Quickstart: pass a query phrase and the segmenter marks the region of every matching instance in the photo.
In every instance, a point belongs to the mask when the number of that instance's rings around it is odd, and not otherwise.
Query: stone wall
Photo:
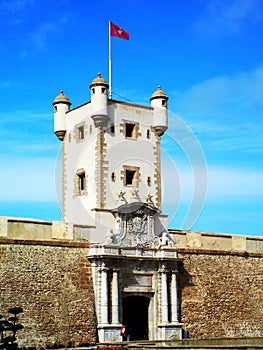
[[[209,338],[232,337],[263,337],[263,254],[253,254],[233,252],[217,251],[212,251],[197,249],[179,249],[178,257],[182,258],[183,262],[179,271],[180,287],[179,291],[181,303],[181,319],[184,324],[184,329],[188,330],[190,337],[202,339]]]
[[[77,243],[46,241],[14,241],[6,239],[0,239],[0,288],[1,292],[0,313],[4,315],[9,307],[18,306],[22,307],[24,311],[19,318],[25,329],[18,332],[19,345],[27,347],[50,347],[56,344],[68,346],[69,342],[75,345],[91,343],[96,341],[96,326],[91,267],[86,258],[88,254],[88,243]]]
[[[88,240],[92,228],[64,223],[51,223],[22,219],[0,218],[0,314],[5,314],[9,307],[20,306],[25,310],[19,319],[26,328],[18,333],[19,345],[26,347],[52,347],[56,344],[68,346],[70,343],[74,346],[93,343],[97,340],[96,321],[91,266],[87,258],[90,252]],[[178,257],[182,259],[179,272],[179,295],[181,319],[191,338],[248,337],[263,337],[263,238],[207,233],[170,230],[170,237],[174,240],[178,253]]]

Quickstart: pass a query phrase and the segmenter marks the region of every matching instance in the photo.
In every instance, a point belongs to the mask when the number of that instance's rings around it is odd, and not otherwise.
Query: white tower
[[[159,87],[150,98],[152,107],[134,104],[108,99],[108,83],[99,75],[90,83],[91,101],[70,110],[71,101],[61,92],[53,101],[54,109],[55,133],[63,143],[63,160],[62,199],[63,219],[67,221],[80,224],[93,225],[104,222],[105,230],[110,226],[113,230],[116,226],[115,216],[108,212],[123,204],[139,202],[144,203],[149,203],[160,210],[161,206],[160,144],[160,138],[167,128],[167,96]],[[100,242],[104,237],[105,231],[100,239],[97,233],[96,241]]]
[[[137,338],[142,340],[145,333],[149,339],[165,339],[180,337],[181,326],[178,322],[177,297],[177,252],[167,230],[167,216],[161,212],[161,184],[160,139],[168,127],[167,114],[167,97],[160,87],[151,95],[151,106],[147,106],[108,99],[108,83],[99,75],[90,83],[91,101],[69,110],[71,104],[68,98],[61,93],[54,101],[55,133],[62,142],[62,202],[63,220],[79,225],[80,230],[83,225],[90,227],[90,234],[87,238],[91,244],[89,257],[93,267],[94,288],[99,337],[100,341],[120,340],[119,329],[123,323],[130,323]],[[132,314],[135,309],[139,312],[143,304],[143,324],[138,328],[139,323],[133,320]],[[133,310],[129,309],[129,297],[137,305]]]

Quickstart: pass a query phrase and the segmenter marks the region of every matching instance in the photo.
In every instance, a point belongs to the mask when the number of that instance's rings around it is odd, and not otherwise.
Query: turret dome
[[[91,84],[90,83],[90,88],[94,86],[105,86],[107,89],[109,86],[106,80],[102,77],[101,78],[101,73],[98,73],[97,77],[94,79],[93,80]]]
[[[55,99],[54,98],[53,105],[60,103],[68,104],[70,107],[71,103],[68,97],[64,95],[64,93],[62,89],[60,92],[60,96],[59,94]]]
[[[161,89],[160,85],[158,85],[157,90],[151,95],[150,100],[151,102],[154,99],[159,98],[163,98],[167,100],[168,100],[168,98],[165,92],[162,90]]]

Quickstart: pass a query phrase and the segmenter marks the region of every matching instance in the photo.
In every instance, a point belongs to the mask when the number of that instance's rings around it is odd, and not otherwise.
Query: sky
[[[174,0],[154,1],[130,0],[126,1],[44,0],[0,0],[0,136],[0,216],[31,217],[50,221],[62,219],[55,181],[57,161],[61,145],[53,133],[53,111],[52,102],[62,88],[72,103],[72,108],[90,100],[89,84],[99,71],[108,81],[108,25],[109,19],[130,33],[130,41],[112,37],[112,82],[113,98],[149,105],[149,98],[159,83],[169,97],[169,128],[162,140],[162,176],[163,212],[169,213],[169,228],[228,233],[234,233],[255,236],[263,235],[263,87],[263,2],[259,0]]]

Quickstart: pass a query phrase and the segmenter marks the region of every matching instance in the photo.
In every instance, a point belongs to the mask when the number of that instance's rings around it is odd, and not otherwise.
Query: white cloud
[[[25,10],[29,7],[33,5],[35,2],[35,0],[2,0],[0,9],[1,7],[0,13],[9,14],[15,14],[21,12]]]
[[[21,158],[12,158],[8,159],[2,159],[0,165],[0,184],[1,201],[39,201],[37,202],[46,201],[56,201],[56,194],[54,182],[55,165],[53,159],[43,159],[33,158],[29,159]]]
[[[226,198],[234,196],[241,196],[252,195],[263,196],[263,170],[253,170],[244,168],[218,167],[210,167],[208,173],[209,189],[208,194],[209,198],[213,199],[217,197],[224,197]]]
[[[58,28],[57,23],[46,22],[44,23],[43,23],[37,28],[35,30],[31,35],[33,41],[36,46],[42,49],[46,47],[49,41],[49,36],[53,33],[58,31]]]
[[[242,73],[232,77],[217,77],[207,80],[196,85],[184,93],[176,93],[176,109],[178,112],[201,141],[215,148],[231,149],[233,150],[242,149],[248,152],[262,152],[263,148],[263,128],[262,124],[263,104],[263,92],[262,88],[263,74],[263,66],[248,73]],[[173,129],[173,122],[169,127]]]
[[[176,220],[176,225],[184,229],[191,229],[201,215],[208,215],[203,213],[203,209],[221,205],[225,212],[229,211],[230,216],[240,215],[238,209],[241,205],[251,209],[257,210],[259,201],[263,202],[263,170],[252,170],[239,167],[209,167],[207,182],[204,182],[204,169],[195,169],[195,174],[190,166],[174,165],[165,159],[162,166],[163,185],[162,192],[163,196],[162,201],[165,208],[165,213],[169,213],[169,222]],[[222,214],[214,211],[212,223]],[[200,192],[200,188],[207,189],[206,197]],[[206,221],[204,221],[204,227],[200,229],[206,230],[205,225]],[[244,222],[249,218],[241,218]],[[225,226],[224,230],[228,229]],[[249,216],[254,215],[250,213]]]
[[[194,187],[206,186],[209,200],[214,200],[219,198],[252,195],[263,196],[263,170],[256,170],[239,167],[213,166],[208,167],[208,175],[206,184],[203,184],[203,176],[204,170],[200,168],[195,169],[195,174],[190,166],[183,166],[179,165],[176,167],[171,165],[171,162],[164,161],[162,172],[163,178],[163,189],[165,197],[167,201],[173,203],[178,194],[183,202],[190,201],[196,188]]]
[[[1,89],[6,88],[11,86],[11,82],[9,81],[4,81],[0,82],[0,87]]]
[[[51,113],[34,113],[26,110],[21,111],[17,110],[17,111],[6,113],[0,113],[1,124],[0,129],[1,137],[0,142],[1,154],[8,153],[10,157],[14,154],[21,154],[22,157],[26,157],[26,154],[38,154],[38,156],[47,156],[47,152],[56,152],[58,145],[56,137],[53,134],[53,118]],[[11,132],[12,137],[9,136]]]
[[[263,16],[262,15],[263,5],[261,0],[208,0],[205,7],[203,16],[201,16],[195,26],[195,30],[203,35],[207,36],[227,34],[227,35],[239,32],[244,28],[250,24],[256,23],[262,20]]]

